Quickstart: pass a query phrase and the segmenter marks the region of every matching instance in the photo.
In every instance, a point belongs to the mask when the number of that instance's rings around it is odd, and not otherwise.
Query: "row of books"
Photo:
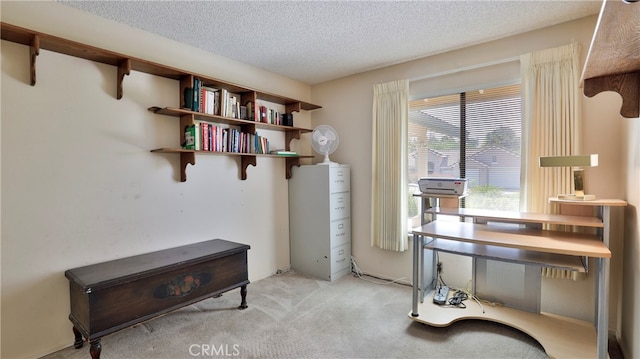
[[[292,124],[285,124],[286,118],[282,116],[287,114],[282,114],[274,109],[268,108],[265,106],[258,106],[260,118],[260,122],[265,123],[276,125],[285,125],[292,126]]]
[[[235,128],[220,127],[214,124],[202,121],[197,121],[192,125],[185,126],[184,142],[182,147],[189,150],[244,153],[267,154],[271,153],[268,138],[255,134],[243,132]]]
[[[194,87],[185,88],[183,108],[198,112],[226,117],[259,122],[277,125],[293,126],[293,119],[292,114],[281,113],[274,109],[248,101],[244,104],[241,103],[241,95],[229,92],[226,88],[219,89],[204,85],[200,79],[194,78]]]
[[[241,106],[241,95],[229,92],[227,89],[219,89],[204,85],[201,80],[195,78],[193,87],[185,88],[184,97],[184,102],[183,107],[198,112],[226,117],[242,119],[249,119],[246,106]]]

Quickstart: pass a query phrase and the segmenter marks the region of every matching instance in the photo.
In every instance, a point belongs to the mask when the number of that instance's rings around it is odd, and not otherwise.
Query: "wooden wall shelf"
[[[30,54],[30,83],[33,87],[36,83],[36,59],[42,49],[110,65],[117,66],[116,89],[115,98],[121,99],[124,92],[124,79],[132,70],[180,81],[180,104],[183,99],[183,92],[186,87],[192,86],[195,78],[205,81],[207,85],[225,89],[230,92],[242,94],[242,102],[250,101],[254,103],[261,101],[284,105],[286,113],[314,110],[322,107],[310,103],[270,93],[203,75],[160,64],[50,35],[1,22],[1,39],[29,46]],[[184,138],[184,124],[191,124],[195,121],[206,121],[240,127],[242,132],[255,133],[257,129],[273,130],[285,133],[285,150],[290,150],[290,142],[294,139],[300,139],[302,133],[311,132],[311,129],[289,126],[284,126],[202,113],[180,108],[162,107],[152,107],[147,110],[155,113],[179,118],[180,144]],[[212,154],[236,156],[241,159],[240,176],[243,181],[247,178],[246,170],[249,165],[255,166],[257,157],[283,158],[283,156],[242,153],[197,151],[177,148],[161,148],[150,151],[158,153],[174,153],[180,155],[181,181],[186,181],[186,164],[195,165],[195,154]],[[291,167],[300,165],[300,158],[313,158],[313,156],[287,156],[286,161],[287,167],[285,175],[287,179],[291,177]]]
[[[285,132],[285,148],[287,151],[291,148],[290,144],[293,139],[300,139],[302,133],[312,132],[311,129],[298,127],[277,125],[214,115],[197,112],[186,109],[182,109],[167,107],[162,108],[153,106],[147,109],[157,114],[165,115],[179,118],[181,123],[184,121],[189,122],[196,120],[220,123],[240,127],[242,132],[255,133],[257,129],[262,129]],[[186,182],[186,168],[187,164],[195,165],[195,155],[199,154],[236,156],[240,158],[240,177],[243,181],[247,179],[247,169],[249,165],[257,166],[257,157],[286,158],[286,168],[285,179],[291,178],[291,167],[301,165],[300,159],[305,158],[311,158],[315,157],[302,155],[296,156],[285,156],[265,154],[226,152],[208,151],[187,150],[180,148],[161,148],[150,151],[158,153],[169,153],[180,154],[181,161],[180,166],[180,178],[181,182]]]
[[[257,157],[286,159],[286,169],[285,178],[287,179],[291,178],[291,168],[294,166],[300,166],[300,159],[307,158],[314,158],[314,156],[301,155],[295,156],[284,156],[268,154],[239,153],[231,152],[202,151],[188,150],[180,148],[160,148],[151,150],[151,152],[160,153],[179,154],[181,158],[181,163],[180,167],[181,173],[181,182],[186,182],[186,165],[188,164],[195,165],[195,154],[212,155],[217,155],[230,156],[240,158],[241,163],[240,170],[240,177],[243,181],[247,179],[247,175],[246,171],[249,165],[256,166],[257,162]]]
[[[181,81],[184,76],[190,75],[208,79],[212,83],[228,89],[233,92],[255,92],[258,99],[288,106],[293,111],[321,109],[321,106],[290,98],[213,78],[203,75],[141,59],[54,36],[1,22],[0,27],[0,35],[1,39],[29,46],[31,54],[30,64],[31,74],[31,86],[36,84],[36,59],[40,49],[46,50],[119,67],[117,80],[119,92],[116,96],[119,100],[122,96],[122,78],[132,70]]]
[[[162,108],[154,106],[147,109],[157,114],[178,117],[185,115],[193,115],[196,120],[206,121],[220,123],[237,126],[248,126],[248,128],[272,130],[286,132],[293,132],[304,133],[311,132],[311,129],[291,126],[284,126],[258,122],[233,118],[223,117],[221,116],[196,112],[186,109],[182,109],[167,107]]]

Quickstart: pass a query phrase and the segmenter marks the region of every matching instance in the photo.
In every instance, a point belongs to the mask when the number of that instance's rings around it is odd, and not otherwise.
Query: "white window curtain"
[[[407,149],[408,107],[409,81],[405,80],[400,80],[376,85],[374,89],[372,126],[373,130],[372,147],[372,195],[371,228],[372,234],[371,245],[383,249],[391,251],[404,251],[408,249],[407,214]]]
[[[551,156],[574,155],[580,153],[581,123],[579,82],[580,76],[579,60],[580,44],[574,43],[569,45],[521,55],[521,78],[523,102],[523,130],[520,210],[527,212],[550,213],[551,209],[547,199],[560,193],[572,193],[572,175],[571,168],[540,168],[538,162],[539,156]],[[542,268],[542,276],[577,280],[583,278],[578,272],[551,268]]]
[[[572,193],[572,184],[571,168],[540,168],[538,162],[539,156],[559,156],[580,154],[581,125],[579,80],[581,71],[579,64],[580,44],[574,43],[569,45],[548,49],[527,54],[521,56],[521,63],[523,107],[523,130],[520,210],[528,212],[550,213],[548,198],[559,193]]]

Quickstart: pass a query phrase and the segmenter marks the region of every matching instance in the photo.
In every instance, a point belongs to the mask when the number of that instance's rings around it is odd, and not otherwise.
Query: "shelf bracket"
[[[300,102],[297,102],[292,104],[288,104],[284,107],[286,108],[286,113],[299,112],[301,112],[301,106],[302,106]]]
[[[297,139],[299,140],[301,136],[301,132],[302,131],[299,130],[295,131],[287,131],[285,134],[285,149],[286,151],[290,151],[291,145],[290,147],[290,143],[293,139]]]
[[[125,75],[129,75],[131,70],[131,61],[129,58],[125,59],[119,64],[117,72],[117,93],[116,97],[118,100],[122,98],[123,94],[123,80]]]
[[[244,132],[252,134],[255,134],[256,132],[256,125],[252,123],[253,124],[243,124],[239,127],[241,127],[241,131]]]
[[[249,165],[253,165],[255,167],[257,162],[256,160],[256,156],[241,156],[241,177],[242,181],[247,179],[247,175],[246,171]]]
[[[180,155],[180,165],[181,177],[180,181],[182,182],[186,182],[186,168],[187,164],[195,165],[195,153],[193,152],[181,152]]]
[[[287,157],[286,160],[286,169],[285,167],[286,173],[286,178],[287,180],[291,178],[292,176],[292,170],[293,166],[297,166],[298,167],[301,165],[300,160],[300,158],[296,157]]]
[[[31,40],[30,47],[30,82],[31,86],[35,86],[36,82],[36,59],[39,54],[40,48],[40,39],[39,35],[34,35]]]
[[[640,70],[633,73],[629,73],[592,78],[584,80],[584,94],[588,97],[592,97],[603,91],[613,91],[618,93],[622,98],[622,105],[619,113],[626,118],[635,118],[640,116]]]

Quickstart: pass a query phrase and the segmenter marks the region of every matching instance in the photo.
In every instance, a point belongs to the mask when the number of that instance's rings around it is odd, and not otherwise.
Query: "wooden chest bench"
[[[83,337],[90,342],[90,354],[93,359],[99,358],[101,350],[101,337],[180,308],[240,287],[241,301],[239,309],[247,308],[246,300],[248,280],[247,253],[250,246],[218,239],[188,245],[67,270],[65,274],[70,284],[70,313],[69,318],[72,323],[75,338],[74,347],[80,349],[83,345]]]

